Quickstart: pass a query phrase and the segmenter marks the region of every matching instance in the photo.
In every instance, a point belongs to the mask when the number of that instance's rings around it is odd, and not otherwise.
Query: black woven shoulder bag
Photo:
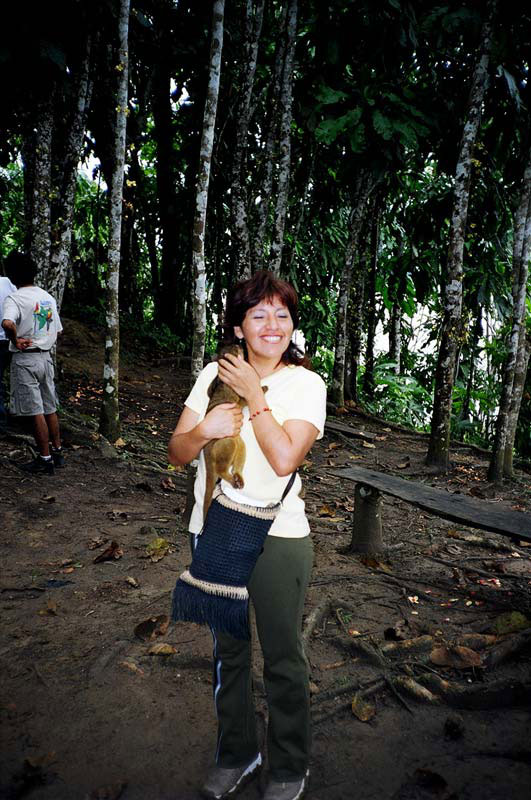
[[[247,587],[252,572],[273,522],[294,482],[297,472],[291,475],[279,503],[264,508],[237,503],[225,495],[218,486],[213,496],[202,531],[193,554],[191,566],[182,573],[178,579],[173,593],[172,616],[174,620],[184,620],[207,625],[217,631],[224,631],[239,639],[249,639],[248,604],[249,597]]]

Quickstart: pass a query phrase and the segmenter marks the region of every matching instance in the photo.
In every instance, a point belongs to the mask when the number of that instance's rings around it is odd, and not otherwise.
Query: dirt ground
[[[186,622],[167,626],[171,590],[180,571],[189,564],[188,541],[181,519],[185,502],[186,474],[167,470],[166,446],[187,390],[188,376],[175,359],[125,347],[121,376],[122,441],[113,447],[96,435],[103,347],[100,335],[69,319],[58,351],[67,466],[52,477],[27,476],[16,467],[32,456],[28,431],[19,424],[0,440],[1,556],[1,798],[41,800],[193,800],[213,754],[216,728],[210,688],[211,635],[204,629]],[[531,549],[527,543],[455,525],[387,496],[383,508],[385,552],[368,560],[345,552],[351,541],[354,483],[329,475],[329,468],[356,463],[481,498],[485,504],[530,513],[531,476],[521,471],[515,483],[496,490],[486,480],[487,457],[478,450],[454,446],[452,470],[444,478],[431,474],[423,464],[427,439],[350,412],[339,421],[377,436],[366,442],[329,431],[313,448],[302,469],[315,552],[315,565],[307,602],[308,653],[311,667],[314,738],[310,800],[492,800],[528,800],[531,789],[531,647]],[[266,712],[258,651],[256,655],[257,725],[264,731]],[[259,799],[266,774],[242,792],[244,800]]]

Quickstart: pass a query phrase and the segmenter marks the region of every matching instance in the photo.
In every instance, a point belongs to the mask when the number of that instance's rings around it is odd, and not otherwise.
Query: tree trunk
[[[204,111],[196,194],[192,247],[192,257],[194,281],[193,312],[194,326],[191,365],[191,386],[195,382],[204,365],[206,326],[206,275],[205,252],[205,234],[208,194],[219,90],[224,27],[224,0],[214,0],[209,65],[209,78]],[[197,461],[190,464],[187,470],[187,498],[184,519],[188,524],[193,506],[193,494],[192,490]]]
[[[294,192],[298,198],[295,219],[291,231],[291,241],[288,255],[285,260],[285,274],[289,275],[294,266],[296,254],[297,244],[307,208],[307,202],[311,185],[314,180],[314,169],[317,149],[314,143],[311,147],[309,156],[304,158],[304,163],[302,169],[304,174],[301,182],[303,186],[294,187]]]
[[[49,272],[47,282],[50,291],[55,298],[59,309],[62,303],[65,285],[68,275],[70,264],[72,233],[78,164],[80,159],[85,131],[85,125],[92,92],[93,82],[90,76],[91,40],[88,36],[85,54],[79,70],[74,95],[74,113],[68,120],[68,133],[66,139],[66,146],[57,188],[55,193],[57,200],[53,208],[54,215]]]
[[[481,109],[488,82],[488,70],[492,37],[492,18],[495,2],[490,2],[488,15],[482,29],[478,60],[475,69],[454,181],[454,194],[447,265],[446,284],[444,290],[444,310],[435,380],[434,403],[429,444],[426,462],[445,470],[449,467],[450,424],[456,357],[462,330],[462,300],[463,254],[469,199],[473,153],[481,116]]]
[[[492,455],[488,473],[489,480],[499,482],[506,475],[504,465],[506,459],[510,472],[506,477],[511,477],[512,469],[512,455],[509,459],[506,452],[513,447],[514,439],[510,439],[510,434],[515,433],[521,398],[513,395],[516,371],[522,371],[525,360],[526,342],[525,322],[528,266],[531,244],[531,149],[524,174],[519,205],[515,216],[513,254],[513,301],[511,330],[509,338],[507,355],[504,364],[502,387]],[[518,382],[523,379],[519,375]]]
[[[370,251],[371,264],[366,296],[367,314],[367,336],[365,362],[365,368],[363,380],[363,393],[366,399],[373,400],[375,388],[374,367],[374,349],[377,321],[376,298],[376,278],[378,266],[379,236],[379,210],[375,209],[371,220]]]
[[[192,254],[194,281],[193,313],[194,325],[191,372],[191,380],[192,386],[203,367],[206,326],[206,275],[205,252],[205,233],[208,192],[219,90],[224,20],[224,0],[214,0],[209,68],[209,78],[204,113],[198,174],[193,232],[193,243]]]
[[[366,253],[364,252],[357,258],[357,264],[354,268],[354,276],[352,292],[349,325],[350,351],[350,359],[349,380],[350,386],[349,391],[350,399],[357,404],[358,398],[358,373],[361,355],[363,324],[363,312],[365,301],[365,287],[367,270]]]
[[[174,133],[172,123],[171,92],[171,75],[168,65],[163,61],[159,61],[154,70],[152,104],[154,124],[153,135],[156,145],[156,183],[161,232],[160,293],[155,309],[158,322],[166,324],[174,332],[178,323],[177,309],[178,283],[178,244],[179,220],[177,216],[177,205],[175,183]],[[161,41],[165,42],[164,32]]]
[[[479,343],[482,333],[482,323],[483,309],[479,304],[477,297],[473,298],[478,309],[469,348],[468,373],[466,389],[460,414],[460,422],[470,422],[470,405],[472,392],[476,371],[476,367],[479,351]],[[463,442],[465,430],[461,429],[459,439]]]
[[[250,243],[247,214],[247,148],[252,96],[263,17],[264,0],[257,0],[256,5],[251,0],[247,0],[246,11],[244,49],[245,55],[242,70],[242,82],[238,118],[231,193],[234,241],[236,253],[236,269],[238,277],[246,278],[251,276],[251,264]]]
[[[268,106],[270,110],[267,120],[267,130],[263,150],[259,157],[262,163],[262,178],[260,188],[256,195],[256,201],[253,206],[255,213],[254,233],[251,244],[251,248],[253,267],[255,271],[263,268],[266,229],[268,220],[273,184],[274,149],[277,135],[279,120],[279,99],[286,44],[283,36],[277,42],[273,75],[269,97]],[[283,30],[285,26],[287,6],[283,4],[282,17],[278,26],[279,30]]]
[[[277,274],[280,274],[284,241],[284,233],[286,221],[291,163],[291,140],[292,106],[294,59],[297,27],[297,0],[289,0],[287,11],[286,38],[286,45],[280,98],[279,164],[274,223],[270,255],[270,269]]]
[[[26,236],[25,249],[35,261],[38,268],[36,283],[46,288],[50,261],[51,235],[52,155],[54,91],[52,91],[49,98],[38,106],[34,125],[30,120],[30,130],[23,143],[23,158],[25,166],[25,190]]]
[[[527,373],[531,352],[531,344],[523,330],[522,344],[519,348],[516,362],[513,386],[513,393],[509,412],[508,429],[504,457],[504,476],[508,478],[514,477],[513,458],[516,435],[524,389],[526,382]]]
[[[392,305],[389,324],[389,359],[394,365],[392,371],[397,375],[401,375],[401,359],[402,337],[402,314],[399,302],[395,299]]]
[[[357,251],[366,203],[370,193],[374,185],[374,181],[370,175],[362,172],[357,181],[354,196],[354,204],[350,219],[350,228],[349,237],[345,251],[344,263],[339,284],[335,339],[335,355],[330,394],[330,400],[338,406],[343,406],[345,401],[344,395],[347,321],[350,292],[354,258]]]
[[[103,395],[100,418],[100,433],[113,443],[120,435],[119,403],[118,399],[119,383],[119,342],[120,338],[119,315],[119,282],[123,190],[128,102],[128,37],[130,0],[120,0],[118,28],[118,38],[119,44],[118,55],[119,59],[116,69],[119,76],[116,98],[116,109],[114,147],[114,164],[110,192],[109,244],[106,289],[106,318],[105,353],[103,379]]]

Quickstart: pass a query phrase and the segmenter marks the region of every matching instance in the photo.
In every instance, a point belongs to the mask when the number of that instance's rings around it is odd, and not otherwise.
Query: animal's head
[[[223,357],[228,354],[233,355],[237,357],[241,356],[244,357],[243,349],[240,345],[236,344],[227,345],[222,347],[219,352],[218,359]]]

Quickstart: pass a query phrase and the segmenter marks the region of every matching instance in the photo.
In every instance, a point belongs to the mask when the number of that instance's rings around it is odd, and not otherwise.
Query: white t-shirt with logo
[[[303,367],[290,365],[261,380],[261,386],[267,386],[266,401],[275,420],[282,426],[287,420],[301,420],[311,422],[318,430],[318,439],[323,436],[326,413],[326,385],[319,375]],[[240,492],[222,479],[220,488],[227,496],[241,503],[258,506],[265,506],[279,502],[291,476],[278,477],[262,451],[256,439],[252,423],[249,418],[249,409],[246,405],[243,409],[243,424],[240,433],[246,448],[246,457],[243,472],[244,487]],[[270,535],[289,538],[297,538],[307,536],[310,530],[303,500],[299,495],[301,488],[301,478],[297,475],[270,530]],[[203,369],[185,402],[186,406],[199,415],[198,423],[204,418],[209,401],[207,390],[218,371],[217,362],[212,362]],[[190,533],[200,533],[203,525],[203,502],[206,479],[206,469],[203,452],[201,452],[194,490],[195,502],[189,525]]]
[[[18,289],[4,300],[2,319],[7,319],[13,321],[17,328],[17,337],[31,339],[33,347],[43,350],[49,350],[55,345],[57,334],[63,330],[55,300],[49,293],[37,286],[29,286]],[[17,348],[10,342],[9,350],[17,353]]]
[[[9,294],[16,292],[16,288],[6,276],[0,276],[0,313],[3,306],[4,301]],[[0,324],[0,341],[7,339],[6,333]]]

